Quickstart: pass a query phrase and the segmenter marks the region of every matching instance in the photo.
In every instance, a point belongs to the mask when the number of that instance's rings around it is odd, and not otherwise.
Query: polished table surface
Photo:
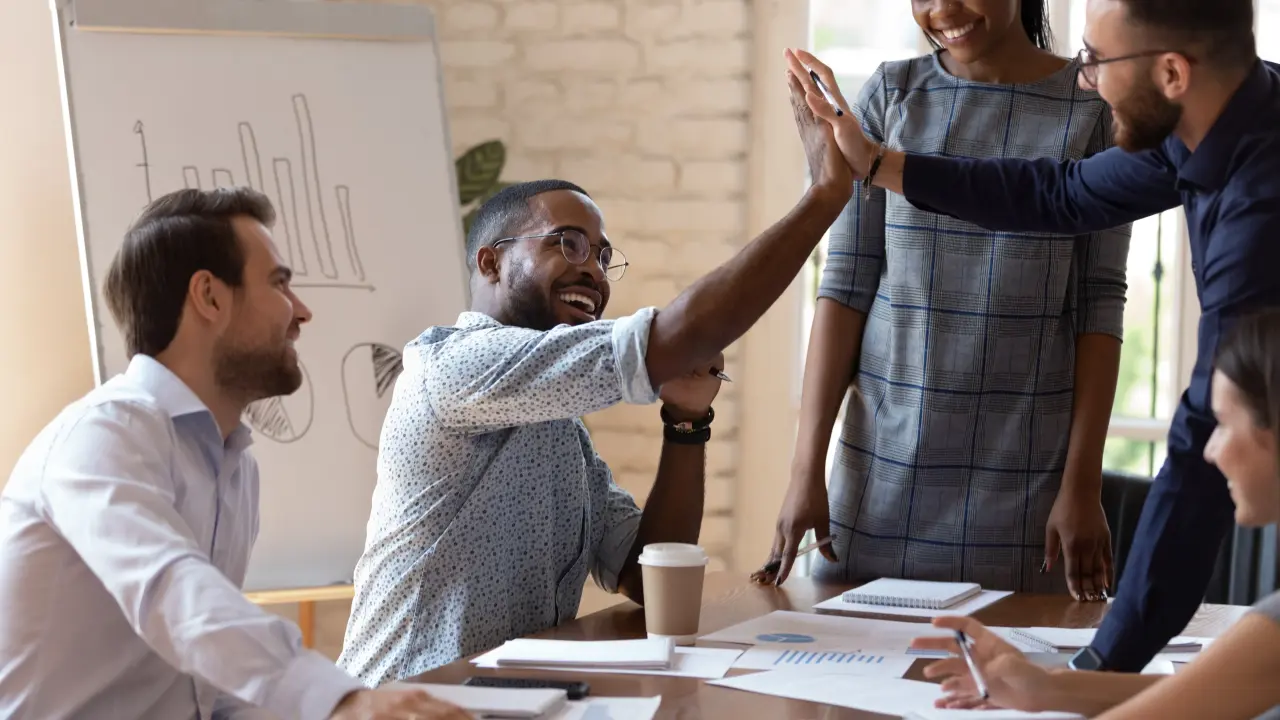
[[[588,681],[593,696],[642,697],[663,696],[658,719],[781,718],[800,720],[859,720],[887,716],[707,685],[703,679],[549,671],[478,669],[464,659],[413,678],[417,682],[455,684],[473,675],[511,675]],[[775,610],[813,612],[812,605],[846,591],[850,586],[814,583],[807,578],[793,577],[781,588],[754,585],[742,574],[714,573],[706,576],[699,634],[707,634]],[[975,613],[974,617],[989,625],[1017,626],[1096,627],[1108,607],[1103,603],[1077,603],[1065,595],[1015,594]],[[645,637],[644,609],[628,601],[536,635],[548,639],[586,640],[627,639]],[[1219,635],[1248,609],[1234,606],[1203,605],[1184,634],[1213,637]],[[917,660],[905,677],[922,680],[922,670],[929,660]],[[914,618],[862,615],[908,621]],[[730,676],[751,671],[731,670]]]

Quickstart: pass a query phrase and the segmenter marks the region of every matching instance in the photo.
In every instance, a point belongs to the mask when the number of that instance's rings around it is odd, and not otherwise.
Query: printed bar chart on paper
[[[868,652],[848,646],[837,648],[814,648],[798,649],[793,646],[772,643],[754,646],[743,653],[734,664],[734,668],[763,670],[796,669],[813,669],[828,673],[890,677],[902,677],[910,667],[915,658],[903,654]]]

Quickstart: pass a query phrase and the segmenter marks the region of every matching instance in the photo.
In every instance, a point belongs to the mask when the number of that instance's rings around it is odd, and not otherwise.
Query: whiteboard
[[[296,344],[306,379],[292,396],[257,402],[247,413],[261,474],[261,527],[246,579],[247,591],[349,582],[363,546],[376,474],[376,446],[404,345],[431,324],[452,324],[467,304],[465,253],[443,102],[440,66],[429,10],[422,7],[269,1],[77,0],[54,9],[61,52],[64,107],[71,142],[82,264],[94,357],[99,383],[128,367],[123,341],[100,294],[106,270],[131,222],[148,201],[174,189],[248,184],[266,193],[276,206],[275,244],[295,272],[296,291],[315,313]]]

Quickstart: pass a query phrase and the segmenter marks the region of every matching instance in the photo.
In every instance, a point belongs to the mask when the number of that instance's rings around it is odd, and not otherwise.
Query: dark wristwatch
[[[1101,671],[1105,670],[1103,659],[1099,653],[1091,647],[1086,646],[1075,653],[1068,662],[1068,665],[1071,669],[1081,671]]]

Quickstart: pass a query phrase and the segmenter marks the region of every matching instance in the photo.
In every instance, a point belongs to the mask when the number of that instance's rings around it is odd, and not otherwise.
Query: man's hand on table
[[[471,715],[460,708],[432,697],[424,689],[401,685],[392,685],[378,689],[352,692],[343,698],[330,716],[331,720],[473,720]]]

